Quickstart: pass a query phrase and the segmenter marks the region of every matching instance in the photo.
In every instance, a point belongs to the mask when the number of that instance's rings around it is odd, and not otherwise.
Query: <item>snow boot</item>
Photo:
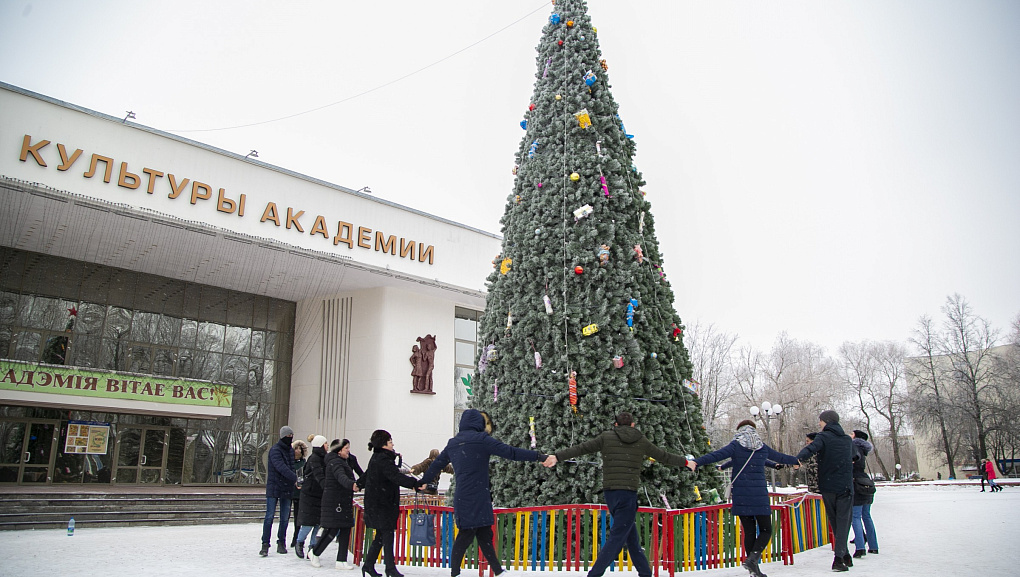
[[[304,543],[298,542],[295,546],[295,553],[298,558],[302,558],[302,560],[305,556],[304,551]]]
[[[288,552],[286,548],[285,543],[281,541],[282,542],[278,542],[277,551],[280,554],[285,554]]]
[[[267,557],[268,556],[269,544],[265,543],[263,543],[261,549],[259,553],[259,555],[263,557]]]
[[[741,566],[750,572],[751,577],[763,577],[759,567],[761,552],[757,551],[750,551]]]
[[[844,563],[842,558],[838,556],[835,556],[831,567],[832,571],[841,572],[845,572],[849,570],[847,566]]]
[[[851,555],[847,554],[843,556],[843,562],[848,568],[853,567],[853,559]]]
[[[867,554],[866,550],[862,549],[857,549],[854,553],[852,557],[855,558],[860,558],[865,557],[866,553]]]

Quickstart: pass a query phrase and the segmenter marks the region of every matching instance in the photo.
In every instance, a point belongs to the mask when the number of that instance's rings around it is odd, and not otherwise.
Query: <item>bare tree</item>
[[[877,345],[869,340],[859,342],[846,342],[841,345],[838,351],[838,357],[840,376],[854,400],[855,405],[863,418],[864,426],[872,441],[877,443],[877,436],[873,433],[871,414],[871,410],[875,404],[876,392],[880,389],[878,356],[876,352]],[[875,457],[885,478],[890,478],[888,470],[884,462],[876,450]]]
[[[996,343],[997,333],[987,320],[975,315],[966,300],[958,294],[948,297],[942,310],[946,316],[945,326],[946,330],[940,343],[941,352],[946,356],[951,367],[951,375],[963,394],[958,405],[970,419],[975,430],[976,453],[974,457],[978,461],[988,455],[987,450],[988,420],[991,415],[1001,367],[992,350]]]
[[[904,388],[904,379],[906,347],[900,343],[888,341],[874,345],[873,354],[876,362],[878,379],[871,397],[871,407],[886,420],[895,464],[901,464],[900,434],[905,418],[907,397]]]
[[[912,359],[904,366],[912,384],[910,409],[913,424],[921,430],[940,437],[941,443],[941,454],[949,468],[949,477],[956,478],[955,461],[960,430],[956,428],[950,429],[950,424],[953,420],[948,385],[949,378],[938,360],[939,353],[938,344],[940,337],[933,325],[932,319],[926,315],[920,318],[910,341],[920,352],[920,356]]]
[[[693,327],[689,326],[685,332],[684,339],[693,368],[693,377],[700,385],[699,397],[702,403],[702,412],[706,427],[711,432],[718,427],[716,420],[720,418],[737,388],[737,383],[733,372],[732,351],[738,337],[732,334],[717,331],[714,324],[704,325],[697,321]]]

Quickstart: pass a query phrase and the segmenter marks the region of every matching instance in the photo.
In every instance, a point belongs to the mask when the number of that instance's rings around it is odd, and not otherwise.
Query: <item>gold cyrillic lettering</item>
[[[420,249],[420,242],[419,244],[419,256],[418,258],[419,262],[424,262],[427,257],[429,265],[433,264],[433,258],[434,246],[430,245],[424,250]]]
[[[298,232],[303,232],[303,229],[297,219],[301,217],[304,213],[303,209],[294,214],[292,207],[288,207],[287,211],[286,224],[286,228],[288,229],[292,228],[293,223],[293,228],[297,228]]]
[[[118,179],[118,186],[133,189],[139,188],[140,184],[140,180],[137,174],[134,174],[127,171],[127,162],[121,162]]]
[[[312,228],[309,235],[321,234],[321,235],[328,240],[329,236],[324,217],[320,215],[316,217],[316,218]]]
[[[278,213],[276,204],[272,202],[269,202],[266,207],[262,216],[260,222],[272,221],[277,226],[281,225],[280,219]]]
[[[191,179],[185,178],[178,184],[174,174],[170,173],[168,176],[172,190],[168,198],[174,199],[178,198],[182,193],[187,186]]]
[[[58,171],[66,171],[72,166],[82,153],[82,149],[76,149],[69,158],[67,155],[66,148],[62,143],[58,143],[57,147],[61,159],[61,163],[58,167]]]
[[[352,237],[353,231],[353,224],[342,221],[338,221],[338,229],[333,241],[335,246],[341,243],[347,244],[348,248],[353,249],[353,241]]]
[[[236,202],[231,199],[225,197],[225,188],[220,188],[218,192],[217,205],[217,210],[228,214],[232,213],[236,210],[237,206]]]
[[[96,154],[93,154],[91,158],[90,169],[82,175],[87,178],[91,178],[94,177],[98,166],[98,162],[103,161],[106,167],[103,181],[110,184],[112,177],[112,169],[113,159]]]
[[[31,145],[31,136],[26,134],[24,137],[20,157],[20,161],[26,161],[28,154],[31,154],[39,166],[46,167],[46,163],[37,152],[51,142],[47,140],[40,140],[36,145]]]
[[[244,212],[246,196],[244,193],[240,194],[238,212],[238,216],[244,217]]]
[[[198,199],[202,199],[205,200],[211,198],[212,191],[209,185],[197,181],[193,181],[192,186],[191,201],[190,199],[191,204],[196,204]],[[203,195],[199,193],[200,189],[205,191]]]
[[[375,240],[375,251],[388,252],[395,255],[397,248],[396,246],[397,242],[395,235],[390,235],[387,239],[381,231],[376,231]]]
[[[372,229],[364,227],[358,227],[358,238],[357,242],[358,246],[362,248],[371,249],[371,237]]]
[[[412,240],[407,242],[405,245],[405,239],[401,237],[400,242],[400,258],[404,258],[409,256],[410,260],[415,260],[415,252],[416,242]]]
[[[143,172],[148,176],[148,182],[146,190],[147,194],[153,194],[154,190],[155,183],[155,179],[163,176],[165,174],[163,172],[148,168],[143,168]]]

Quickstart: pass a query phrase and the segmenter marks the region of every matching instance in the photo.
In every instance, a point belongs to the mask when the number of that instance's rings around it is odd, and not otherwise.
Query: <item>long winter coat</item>
[[[817,455],[818,479],[819,492],[841,495],[852,491],[852,459],[853,453],[851,439],[838,424],[827,424],[824,429],[816,435],[815,439],[798,453],[797,457],[802,461],[813,455]]]
[[[353,512],[353,487],[356,482],[354,471],[348,459],[343,458],[338,451],[328,453],[325,458],[325,482],[321,502],[320,526],[330,528],[353,527],[354,523]]]
[[[993,461],[990,460],[985,463],[985,470],[987,474],[987,478],[990,480],[993,480],[997,478],[996,476],[995,465]]]
[[[400,494],[400,487],[413,488],[420,484],[416,478],[401,474],[395,463],[396,455],[393,451],[376,447],[365,474],[365,496],[364,500],[366,523],[368,527],[381,530],[395,530],[399,516]]]
[[[447,445],[423,475],[422,482],[432,482],[451,463],[455,472],[457,485],[454,494],[454,510],[457,526],[462,529],[492,526],[494,520],[493,509],[490,490],[489,461],[492,455],[515,461],[542,461],[546,456],[532,450],[516,448],[505,444],[486,433],[484,419],[480,412],[474,409],[468,409],[462,415],[458,434],[449,440]]]
[[[732,470],[732,513],[739,516],[748,516],[771,515],[771,510],[765,471],[766,460],[793,466],[799,463],[795,457],[776,451],[764,444],[753,426],[746,425],[737,431],[734,440],[720,449],[697,458],[695,462],[700,466],[720,461],[726,458],[731,458]]]
[[[302,487],[298,517],[298,525],[316,526],[320,525],[320,512],[325,476],[324,461],[327,451],[322,447],[314,447],[305,465],[305,479]]]
[[[853,478],[870,479],[866,471],[866,457],[873,449],[873,445],[869,442],[863,439],[853,437],[852,442],[854,451],[853,464]],[[856,485],[855,483],[853,506],[873,504],[874,498],[874,493],[870,494],[866,494],[856,490]]]
[[[637,491],[640,485],[640,478],[645,457],[652,457],[658,462],[677,467],[686,466],[687,461],[684,457],[670,453],[654,445],[634,426],[617,426],[600,434],[594,438],[569,448],[554,453],[558,461],[564,461],[580,455],[600,452],[602,459],[603,490],[620,490]]]
[[[297,477],[293,469],[294,453],[291,444],[291,437],[286,437],[281,439],[269,449],[266,491],[266,496],[274,498],[285,498],[290,499],[294,490]]]

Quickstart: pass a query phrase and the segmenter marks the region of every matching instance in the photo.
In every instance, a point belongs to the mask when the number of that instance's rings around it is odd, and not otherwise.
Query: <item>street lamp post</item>
[[[779,404],[773,404],[768,401],[762,401],[760,408],[757,406],[751,406],[749,410],[752,416],[758,418],[765,426],[767,439],[771,444],[771,434],[770,421],[773,419],[779,419],[784,408]],[[775,469],[770,467],[770,472],[773,493],[776,491],[775,474]]]

